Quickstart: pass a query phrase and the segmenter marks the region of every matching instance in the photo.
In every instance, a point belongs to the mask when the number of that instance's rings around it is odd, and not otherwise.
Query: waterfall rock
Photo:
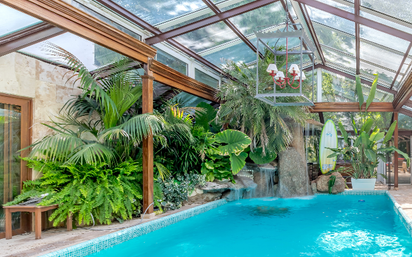
[[[317,193],[317,185],[315,181],[312,181],[311,184],[312,193],[315,194]]]
[[[332,193],[335,194],[339,193],[344,192],[346,185],[345,179],[342,176],[339,172],[335,172],[330,175],[322,175],[320,176],[315,180],[316,186],[317,191],[323,193],[328,193],[329,191],[329,181],[331,176],[333,175],[336,177],[334,186],[332,188]]]
[[[207,193],[212,192],[218,192],[222,193],[227,190],[228,190],[233,187],[232,186],[233,184],[229,181],[215,181],[211,182],[206,182],[206,185],[200,188],[202,190]]]
[[[278,168],[279,180],[279,186],[277,187],[276,196],[283,198],[304,196],[310,194],[309,185],[309,181],[308,174],[306,170],[306,162],[305,157],[301,155],[301,151],[299,151],[293,147],[291,147],[284,151],[279,154],[279,164]]]
[[[257,167],[259,168],[254,174],[254,181],[257,185],[256,191],[255,193],[255,197],[271,197],[275,196],[274,185],[275,180],[275,176],[277,169],[277,167],[273,167],[272,165],[268,164],[265,165]]]

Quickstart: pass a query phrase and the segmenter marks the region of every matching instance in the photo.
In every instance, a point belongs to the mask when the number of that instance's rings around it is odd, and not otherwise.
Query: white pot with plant
[[[327,157],[336,157],[342,155],[344,160],[350,161],[353,170],[349,172],[352,179],[352,186],[353,190],[374,190],[377,175],[377,167],[380,160],[385,161],[387,156],[393,152],[397,152],[405,158],[409,167],[410,159],[407,154],[401,151],[395,147],[388,144],[392,138],[397,122],[393,122],[387,132],[383,131],[373,124],[375,121],[367,111],[375,96],[378,74],[372,85],[370,93],[366,102],[365,112],[361,112],[360,129],[352,116],[352,125],[354,136],[349,137],[341,122],[339,122],[339,128],[344,139],[345,145],[343,148],[330,148],[334,153]],[[360,111],[364,102],[361,83],[358,75],[356,78],[356,89],[359,101]]]

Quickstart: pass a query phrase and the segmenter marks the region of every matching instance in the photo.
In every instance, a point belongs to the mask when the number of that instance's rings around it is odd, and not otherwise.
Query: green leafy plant
[[[163,199],[160,202],[162,206],[167,209],[173,210],[178,209],[182,206],[182,203],[188,199],[188,195],[192,193],[196,186],[205,186],[205,176],[197,174],[190,173],[180,177],[180,175],[175,178],[170,178],[164,181],[158,178],[158,182],[164,195]]]
[[[254,148],[254,152],[250,152],[249,155],[249,156],[254,163],[257,164],[265,164],[269,163],[273,161],[277,158],[277,154],[275,153],[268,153],[265,155],[263,155],[263,149],[260,147],[255,149]]]
[[[202,164],[201,172],[206,175],[206,179],[209,181],[216,179],[220,180],[225,179],[229,179],[234,183],[233,175],[237,174],[242,169],[246,163],[245,161],[248,155],[244,150],[250,145],[251,139],[245,134],[239,131],[228,129],[210,137],[211,142],[210,143],[209,148],[206,152],[206,158]]]
[[[396,127],[396,121],[392,123],[392,124],[386,133],[377,127],[373,128],[374,120],[368,117],[366,112],[373,100],[376,91],[378,76],[377,74],[366,102],[366,105],[362,127],[358,129],[354,120],[352,118],[352,125],[355,134],[353,146],[352,145],[349,136],[341,122],[338,125],[344,139],[345,144],[344,148],[330,148],[334,153],[327,157],[337,157],[338,155],[342,155],[344,159],[351,162],[353,169],[351,176],[356,179],[367,178],[373,178],[377,177],[377,172],[374,170],[378,167],[379,159],[386,162],[386,155],[395,152],[397,152],[405,158],[409,167],[410,159],[408,155],[393,146],[388,146],[387,144],[392,138],[392,136]],[[360,109],[360,111],[364,102],[362,88],[359,77],[357,77],[357,91]]]
[[[141,212],[142,186],[142,166],[140,162],[129,160],[118,164],[110,168],[104,162],[98,165],[80,164],[64,164],[60,162],[55,162],[25,158],[30,167],[41,172],[42,174],[41,178],[33,181],[28,181],[24,183],[23,193],[6,205],[12,205],[17,204],[26,200],[30,197],[36,197],[45,196],[39,205],[45,206],[58,204],[59,208],[53,212],[50,218],[55,225],[65,221],[70,213],[78,223],[89,225],[93,222],[92,214],[96,221],[102,224],[109,224],[116,218],[124,220],[131,219],[133,215],[137,215]],[[159,188],[155,186],[155,197],[162,197],[162,193],[158,191]],[[162,200],[158,198],[154,204],[160,207],[158,200]]]

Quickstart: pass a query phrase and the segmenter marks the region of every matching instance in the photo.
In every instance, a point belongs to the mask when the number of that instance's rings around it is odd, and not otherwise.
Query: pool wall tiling
[[[219,200],[183,211],[161,218],[135,226],[119,231],[76,245],[57,251],[42,256],[44,257],[80,257],[89,255],[111,247],[129,240],[143,235],[178,222],[205,212],[223,205],[228,202],[225,200]],[[412,237],[412,221],[401,207],[387,190],[359,191],[346,190],[339,195],[387,195],[392,201],[394,210]]]
[[[80,257],[89,255],[111,247],[129,240],[143,235],[178,222],[205,212],[223,205],[227,203],[227,201],[223,199],[212,202],[170,215],[148,222],[122,230],[100,237],[54,252],[42,256],[45,257]]]

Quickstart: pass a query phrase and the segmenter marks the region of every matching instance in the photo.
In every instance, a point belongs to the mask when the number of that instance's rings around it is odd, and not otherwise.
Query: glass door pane
[[[22,108],[18,105],[6,104],[0,103],[0,232],[4,232],[5,228],[5,222],[4,211],[2,205],[12,200],[20,193],[21,187],[21,165],[20,154],[22,134],[21,119]],[[20,229],[21,223],[20,213],[13,213],[12,220],[12,224],[13,230]]]

